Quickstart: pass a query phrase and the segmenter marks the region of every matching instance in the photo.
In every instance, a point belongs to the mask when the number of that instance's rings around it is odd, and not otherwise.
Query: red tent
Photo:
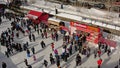
[[[27,18],[28,16],[28,18],[33,20],[35,24],[38,24],[42,21],[47,21],[49,17],[50,16],[46,13],[41,12],[32,10],[30,10],[26,16]]]

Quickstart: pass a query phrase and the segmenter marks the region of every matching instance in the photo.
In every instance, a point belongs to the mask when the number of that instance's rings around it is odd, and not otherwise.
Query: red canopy
[[[46,13],[36,11],[32,10],[30,10],[26,16],[27,17],[30,19],[34,20],[34,23],[37,24],[39,24],[42,20],[42,22],[47,21],[49,17],[50,16]],[[45,22],[45,23],[46,23],[47,22]]]
[[[34,11],[35,10],[30,10],[26,16],[31,19],[36,19],[42,15],[42,12]]]

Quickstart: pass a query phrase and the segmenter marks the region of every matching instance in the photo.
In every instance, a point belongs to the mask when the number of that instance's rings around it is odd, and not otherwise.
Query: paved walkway
[[[7,49],[5,47],[1,46],[0,59],[0,65],[2,61],[6,62],[8,66],[8,68],[26,68],[26,67],[23,61],[24,61],[24,58],[27,58],[29,63],[30,64],[34,67],[32,68],[45,68],[42,63],[43,63],[44,58],[45,59],[48,60],[48,68],[57,68],[56,65],[57,64],[51,65],[50,66],[49,58],[49,54],[52,53],[53,53],[51,48],[50,43],[53,42],[55,43],[55,48],[58,49],[59,54],[61,54],[62,50],[61,47],[62,43],[61,45],[62,42],[63,44],[62,37],[59,33],[59,41],[57,42],[52,41],[50,37],[46,39],[42,39],[40,35],[36,34],[38,33],[33,31],[34,35],[35,33],[36,38],[37,38],[35,42],[29,42],[30,47],[29,47],[30,49],[33,45],[35,47],[36,55],[37,60],[35,61],[34,62],[32,57],[28,58],[26,57],[26,53],[25,51],[21,52],[15,54],[9,58],[8,58],[4,55],[4,51]],[[97,64],[96,62],[99,58],[94,59],[93,56],[93,54],[88,58],[82,55],[82,65],[77,67],[75,65],[75,57],[77,53],[76,51],[74,54],[69,57],[67,62],[61,61],[61,67],[63,68],[67,67],[68,68],[97,68]],[[105,55],[104,53],[101,58],[103,59],[103,63],[102,68],[113,68],[118,62],[118,60],[120,56],[120,54],[117,53],[117,54],[112,54],[111,57],[107,57],[106,53]],[[5,19],[3,19],[3,22],[1,26],[0,24],[0,33],[5,30],[9,27],[11,27],[10,24],[11,22]],[[21,36],[23,35],[21,33],[20,38],[16,39],[18,38],[15,38],[15,42],[18,42],[23,43],[27,41],[29,41],[27,36],[25,37]],[[40,45],[40,41],[41,41],[44,40],[47,46],[45,49],[42,49]],[[117,52],[119,52],[120,48],[119,45],[116,51],[115,49],[115,52],[113,51],[114,53]],[[96,46],[92,43],[90,43],[86,45],[92,46]],[[0,67],[1,68],[1,65]]]

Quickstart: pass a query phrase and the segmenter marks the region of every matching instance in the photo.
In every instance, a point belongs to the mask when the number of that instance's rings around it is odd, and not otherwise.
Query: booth
[[[59,19],[49,18],[48,21],[48,26],[50,29],[59,30],[59,26],[60,20]]]
[[[35,10],[30,10],[26,16],[27,17],[30,19],[32,19],[33,22],[34,20],[34,24],[39,24],[40,22],[44,22],[45,24],[49,24],[47,23],[49,16],[49,14],[44,12],[34,11]]]
[[[77,34],[82,33],[90,36],[87,36],[86,40],[92,42],[96,43],[97,45],[98,41],[98,40],[100,36],[100,28],[89,26],[85,24],[81,24],[78,22],[70,22],[70,30],[71,34],[76,33]]]

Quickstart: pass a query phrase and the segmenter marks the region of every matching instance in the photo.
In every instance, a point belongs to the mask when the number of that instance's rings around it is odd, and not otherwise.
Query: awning
[[[42,15],[42,12],[34,11],[35,10],[30,10],[26,16],[27,17],[31,19],[36,19]]]
[[[28,14],[25,16],[28,17],[30,19],[34,20],[35,25],[36,24],[40,24],[38,23],[43,22],[46,24],[48,24],[48,21],[47,23],[49,16],[49,14],[47,13],[40,12],[38,11],[30,10]]]

